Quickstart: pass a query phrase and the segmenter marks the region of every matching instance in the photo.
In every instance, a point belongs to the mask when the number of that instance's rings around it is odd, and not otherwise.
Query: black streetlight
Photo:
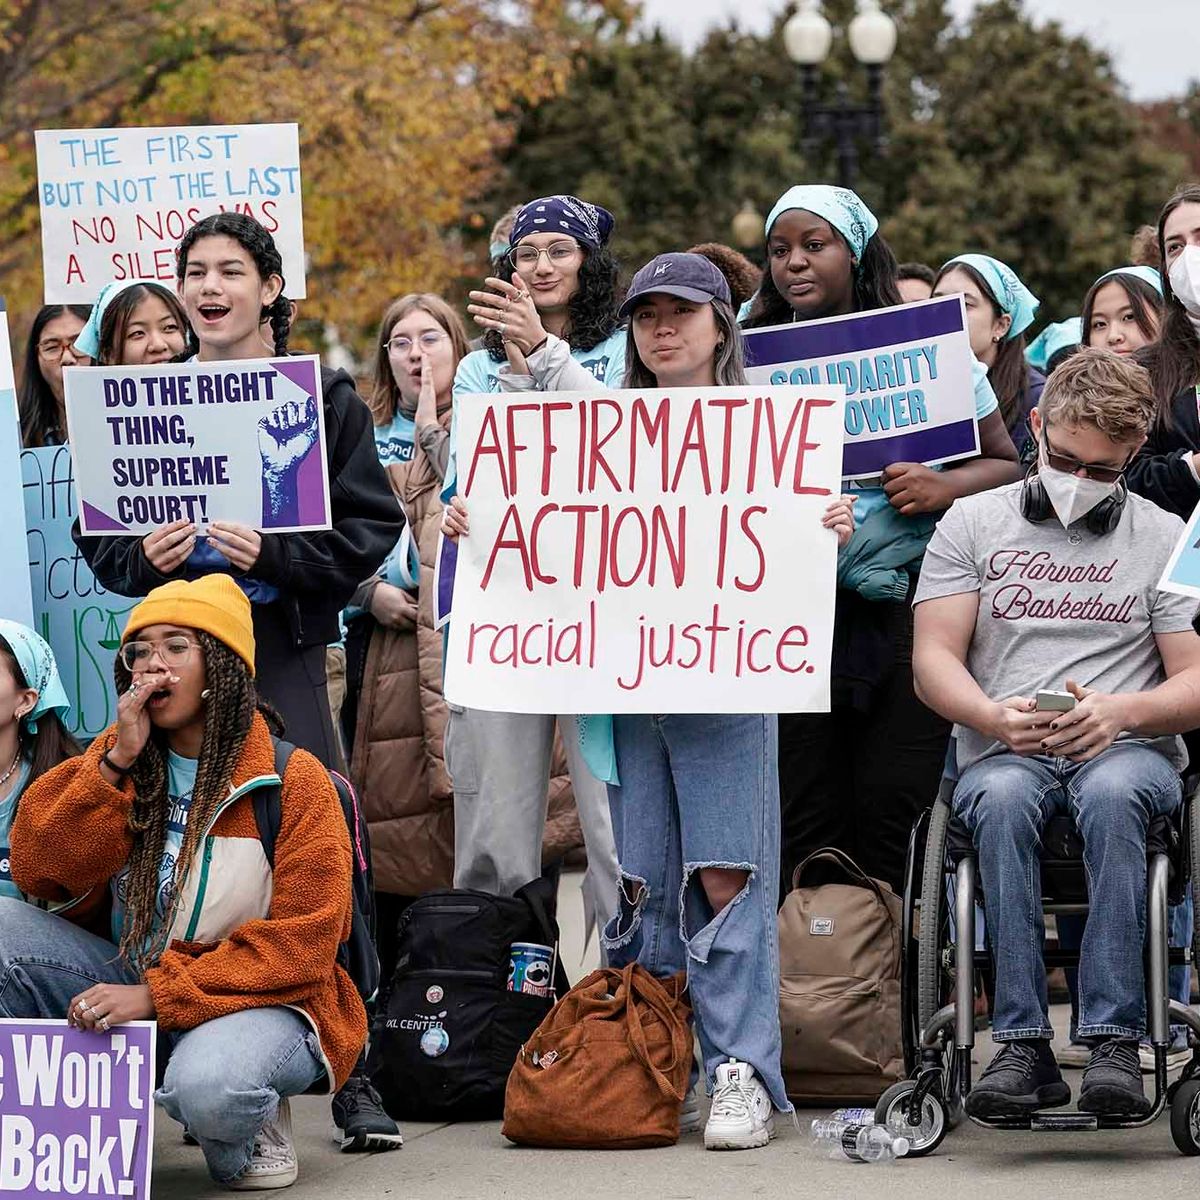
[[[799,8],[783,27],[784,45],[789,58],[799,66],[802,80],[803,143],[806,154],[811,156],[822,141],[832,140],[837,151],[839,185],[853,189],[858,165],[858,138],[869,139],[877,153],[884,149],[882,87],[883,69],[894,53],[897,37],[895,22],[880,8],[878,0],[858,0],[856,14],[846,29],[852,55],[867,71],[867,103],[853,104],[844,83],[838,83],[834,103],[818,103],[818,67],[828,56],[834,31],[821,11],[820,0],[800,0]]]

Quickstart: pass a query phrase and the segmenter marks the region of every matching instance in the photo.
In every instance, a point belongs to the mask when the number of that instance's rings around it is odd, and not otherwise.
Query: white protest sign
[[[192,362],[141,367],[76,367],[64,372],[67,412],[81,527],[83,534],[143,534],[173,520],[186,519],[203,526],[214,520],[241,522],[260,530],[280,533],[331,528],[321,376],[317,356],[289,356],[281,359],[245,360],[215,363]]]
[[[201,218],[224,211],[239,211],[255,218],[272,234],[281,253],[288,297],[303,298],[306,293],[298,125],[280,124],[35,131],[43,253],[45,303],[93,303],[102,287],[111,281],[148,280],[174,286],[176,247],[186,230]]]
[[[30,579],[27,572],[14,568],[25,561],[25,529],[20,466],[20,437],[6,313],[0,299],[0,562],[9,567],[0,573],[0,617],[32,626],[33,611]]]
[[[842,444],[842,398],[826,389],[757,386],[707,389],[462,396],[458,400],[458,484],[470,512],[470,535],[459,540],[445,686],[448,701],[488,710],[546,713],[742,713],[828,710],[837,538],[821,526],[822,513],[838,491]]]

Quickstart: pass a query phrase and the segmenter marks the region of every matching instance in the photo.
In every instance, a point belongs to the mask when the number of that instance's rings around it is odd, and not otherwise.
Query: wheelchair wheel
[[[1200,1079],[1187,1079],[1177,1087],[1170,1106],[1170,1126],[1173,1139],[1180,1152],[1188,1156],[1200,1156]]]
[[[918,1020],[922,1031],[941,1006],[947,982],[942,966],[942,950],[948,939],[949,924],[945,898],[945,845],[950,812],[947,804],[940,802],[934,805],[929,822],[922,873],[920,930],[918,952]]]
[[[876,1104],[874,1119],[897,1135],[908,1139],[910,1146],[907,1157],[921,1157],[932,1153],[942,1141],[951,1126],[948,1112],[940,1097],[935,1094],[927,1094],[923,1100],[920,1124],[916,1126],[910,1124],[904,1115],[904,1106],[908,1097],[916,1086],[916,1080],[902,1080],[886,1090]]]

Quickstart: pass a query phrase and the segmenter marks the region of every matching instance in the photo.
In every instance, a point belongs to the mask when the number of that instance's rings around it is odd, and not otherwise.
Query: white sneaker
[[[291,1186],[298,1177],[298,1164],[293,1140],[289,1100],[283,1099],[279,1104],[276,1116],[265,1124],[255,1139],[251,1160],[243,1173],[226,1185],[231,1190],[273,1190]]]
[[[688,1091],[682,1103],[679,1120],[679,1131],[680,1135],[696,1133],[700,1130],[700,1112],[697,1086],[691,1086]]]
[[[765,1146],[775,1135],[772,1102],[766,1089],[750,1065],[732,1059],[716,1068],[716,1080],[709,1117],[705,1129],[705,1148],[711,1150],[739,1150]]]

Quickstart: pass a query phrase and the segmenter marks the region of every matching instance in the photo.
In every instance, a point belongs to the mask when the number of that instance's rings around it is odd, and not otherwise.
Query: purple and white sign
[[[979,446],[971,352],[962,297],[952,296],[869,312],[747,331],[745,336],[748,380],[779,386],[835,385],[845,395],[843,478],[872,479],[893,462],[917,462],[934,465],[978,455]]]
[[[204,527],[214,520],[238,522],[266,532],[292,532],[330,528],[331,522],[320,368],[316,355],[284,358],[132,367],[77,367],[64,371],[67,414],[82,532],[89,535],[144,534],[174,520],[185,519]]]
[[[72,1029],[65,1021],[27,1021],[0,1019],[0,1195],[43,1200],[67,1196],[88,1200],[122,1197],[149,1200],[152,1162],[156,1023],[135,1021],[105,1034]]]
[[[449,620],[451,615],[458,549],[457,542],[440,533],[434,571],[434,589],[432,603],[434,629],[441,629]]]

